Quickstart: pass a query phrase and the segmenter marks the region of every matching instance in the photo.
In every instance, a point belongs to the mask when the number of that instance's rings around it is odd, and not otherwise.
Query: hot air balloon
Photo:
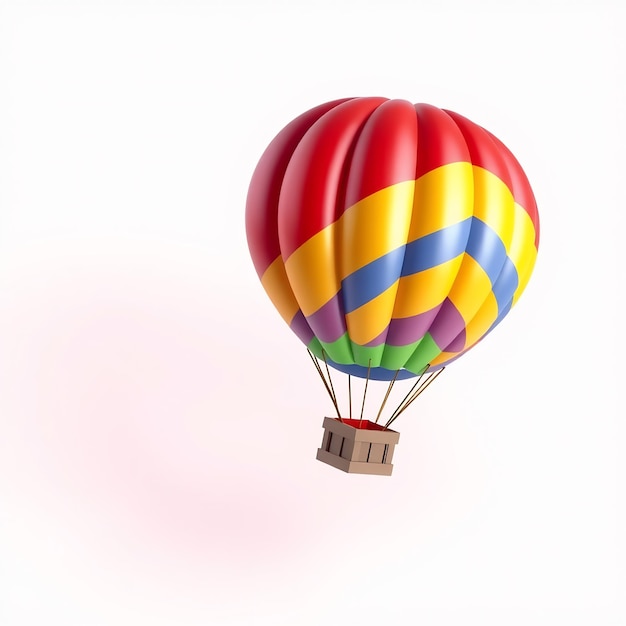
[[[316,458],[347,472],[391,475],[393,449],[400,435],[388,427],[447,366],[468,351],[500,323],[523,292],[535,264],[539,237],[539,220],[535,199],[526,175],[509,149],[488,131],[455,112],[429,105],[379,97],[355,97],[324,103],[300,115],[279,132],[262,155],[250,181],[246,207],[246,231],[251,258],[265,291],[286,323],[306,347],[338,413],[336,418],[324,418],[325,435]],[[375,420],[342,416],[329,369],[351,377],[365,378],[365,394],[369,381],[389,381],[386,395]],[[396,380],[418,379],[384,424],[379,422],[382,409]]]

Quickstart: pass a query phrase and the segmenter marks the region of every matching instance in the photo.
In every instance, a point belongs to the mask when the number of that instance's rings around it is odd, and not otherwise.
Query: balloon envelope
[[[511,152],[494,135],[455,112],[405,101],[370,97],[330,101],[306,112],[287,125],[267,147],[252,176],[247,199],[246,228],[250,253],[263,286],[286,323],[312,352],[337,369],[358,376],[382,380],[407,378],[439,369],[464,354],[500,322],[520,296],[532,272],[538,248],[539,220],[535,200],[525,173]]]

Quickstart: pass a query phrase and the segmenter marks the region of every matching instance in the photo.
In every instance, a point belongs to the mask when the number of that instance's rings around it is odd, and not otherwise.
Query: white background
[[[624,462],[622,331],[624,168],[625,9],[622,3],[440,3],[437,9],[419,2],[353,3],[138,1],[29,2],[0,2],[0,622],[1,626],[423,624],[626,625]],[[323,101],[353,95],[399,97],[456,110],[498,135],[520,159],[536,192],[542,223],[541,254],[527,291],[505,322],[482,344],[451,367],[397,424],[401,434],[392,478],[346,475],[314,460],[328,401],[303,348],[271,307],[252,268],[245,241],[243,217],[248,181],[258,158],[275,133],[299,113]]]

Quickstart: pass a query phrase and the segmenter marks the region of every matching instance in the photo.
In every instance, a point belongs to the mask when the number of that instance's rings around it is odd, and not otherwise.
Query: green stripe
[[[435,358],[441,353],[441,349],[437,345],[428,331],[424,336],[413,354],[408,360],[404,368],[418,375]]]
[[[381,366],[387,369],[392,370],[402,369],[420,344],[422,339],[405,346],[401,346],[385,345]]]
[[[440,354],[441,350],[428,332],[422,339],[406,346],[393,346],[385,344],[374,347],[360,346],[351,342],[346,332],[342,337],[331,343],[321,342],[315,337],[308,343],[308,349],[319,359],[324,360],[324,354],[334,362],[343,365],[358,365],[367,368],[369,363],[371,367],[382,367],[391,371],[405,369],[417,375],[421,374],[428,366],[430,362]]]
[[[323,350],[327,357],[338,364],[342,364],[349,365],[355,363],[351,347],[351,343],[346,332],[337,340],[329,343],[320,341],[315,338],[309,343],[309,349],[319,358],[323,360],[324,358],[322,351]]]
[[[358,365],[362,366],[366,368],[369,366],[373,368],[380,366],[382,357],[384,352],[385,345],[383,344],[373,347],[361,346],[352,342],[352,352],[354,356],[354,362]]]
[[[320,359],[323,359],[322,352],[322,347],[318,339],[314,336],[311,340],[307,346],[308,350],[312,352],[314,355]]]
[[[422,339],[407,346],[393,346],[385,344],[374,347],[360,346],[349,341],[347,333],[333,343],[320,342],[315,336],[306,347],[323,362],[324,356],[341,365],[358,365],[367,369],[369,363],[372,368],[382,367],[391,371],[405,369],[419,376],[428,366],[431,361],[442,352],[428,332]]]

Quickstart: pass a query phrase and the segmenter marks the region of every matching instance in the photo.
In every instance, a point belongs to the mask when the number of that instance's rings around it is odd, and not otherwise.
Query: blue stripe
[[[510,309],[511,302],[519,283],[517,271],[514,264],[509,257],[506,257],[503,267],[493,287],[493,291],[498,305],[498,316],[508,306],[506,310]]]
[[[344,301],[345,312],[349,313],[375,298],[391,286],[400,277],[403,263],[405,246],[401,246],[354,272],[342,281],[342,290]]]
[[[473,218],[472,224],[466,251],[482,268],[488,276],[493,286],[496,282],[505,262],[507,256],[505,247],[502,241],[495,231],[486,224],[477,218]]]
[[[341,290],[346,314],[352,312],[378,296],[390,287],[402,276],[407,276],[427,270],[449,261],[466,251],[480,265],[490,279],[499,310],[503,309],[513,296],[519,282],[515,266],[507,256],[505,246],[496,232],[489,226],[477,218],[471,217],[463,221],[422,237],[396,249],[373,261],[346,277],[342,282]]]
[[[499,313],[497,318],[491,326],[487,331],[481,338],[481,339],[485,337],[494,330],[497,325],[501,322],[508,313],[512,307],[512,298],[504,307]]]
[[[402,276],[408,276],[434,267],[451,260],[465,251],[469,236],[473,218],[470,217],[463,221],[422,237],[407,244],[404,262],[402,270]]]
[[[346,374],[366,379],[368,374],[368,368],[353,364],[338,364],[327,358],[328,365]],[[379,367],[370,368],[369,377],[371,380],[384,381],[391,381],[394,377],[397,371]],[[401,368],[397,376],[397,380],[405,380],[417,376],[417,374]]]
[[[347,276],[342,282],[342,291],[346,315],[380,295],[402,276],[408,276],[431,268],[451,260],[465,251],[473,219],[469,218],[463,221],[430,234],[397,248]]]

